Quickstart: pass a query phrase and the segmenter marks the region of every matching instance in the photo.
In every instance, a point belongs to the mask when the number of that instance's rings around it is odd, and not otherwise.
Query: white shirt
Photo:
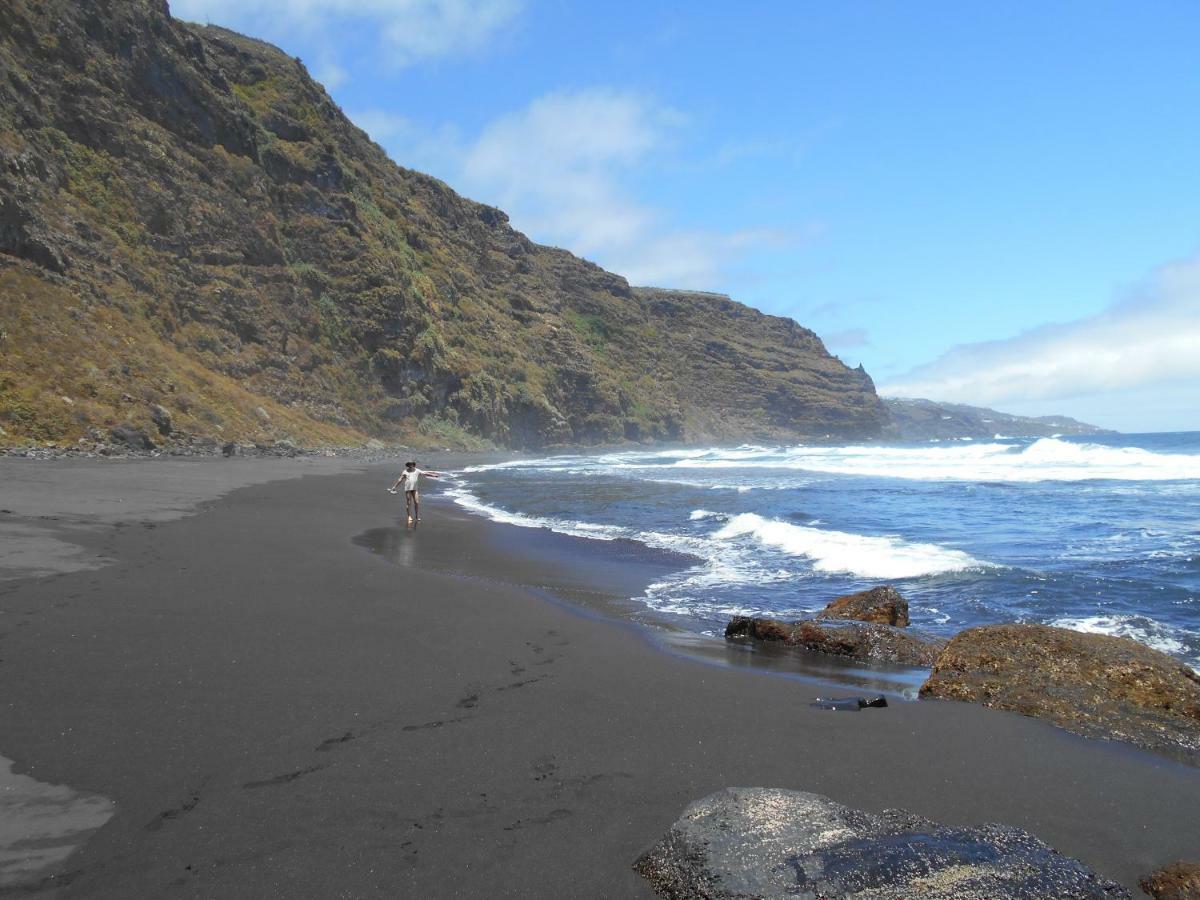
[[[404,470],[400,477],[402,488],[405,492],[417,490],[419,477],[424,472],[417,467],[412,470]]]

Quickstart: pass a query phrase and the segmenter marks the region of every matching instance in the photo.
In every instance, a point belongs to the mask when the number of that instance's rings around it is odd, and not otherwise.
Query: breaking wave
[[[675,459],[669,465],[675,469],[789,469],[833,474],[934,481],[1017,482],[1100,480],[1156,481],[1200,479],[1200,455],[1161,453],[1135,447],[1114,447],[1044,438],[1026,446],[996,442],[910,447],[853,446],[839,447],[743,448],[733,451],[716,450]],[[653,467],[651,460],[639,460],[642,466]],[[625,465],[635,464],[636,457],[624,460]]]
[[[719,541],[746,536],[790,555],[811,559],[814,571],[846,573],[864,578],[890,579],[911,578],[990,566],[961,551],[929,543],[909,542],[897,536],[869,536],[792,524],[764,518],[754,513],[744,513],[732,517],[714,536]]]

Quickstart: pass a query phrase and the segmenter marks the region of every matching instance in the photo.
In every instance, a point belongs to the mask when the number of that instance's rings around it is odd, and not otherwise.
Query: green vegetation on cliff
[[[178,23],[160,0],[8,0],[0,31],[0,414],[1,440],[74,439],[92,425],[147,424],[154,404],[163,406],[181,432],[241,439],[289,437],[300,442],[353,443],[372,435],[419,444],[483,441],[512,446],[643,440],[721,440],[876,436],[886,417],[869,378],[832,358],[812,332],[715,295],[631,288],[624,280],[562,250],[537,245],[510,227],[504,212],[463,199],[438,180],[397,166],[341,113],[300,62],[263,43],[217,28]]]

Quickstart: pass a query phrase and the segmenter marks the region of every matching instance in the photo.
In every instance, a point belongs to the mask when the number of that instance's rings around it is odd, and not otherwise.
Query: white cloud
[[[461,178],[461,170],[465,152],[462,139],[455,127],[447,125],[436,129],[426,128],[406,117],[384,109],[374,108],[347,111],[347,116],[376,142],[385,148],[394,161],[403,166],[431,174],[454,184]]]
[[[870,346],[868,330],[861,328],[851,328],[827,334],[824,338],[824,343],[830,347],[849,349]]]
[[[517,18],[523,7],[523,0],[254,0],[172,0],[171,13],[183,19],[222,25],[277,41],[297,34],[318,38],[337,25],[348,25],[377,36],[389,64],[404,66],[444,56],[461,55],[480,49]],[[331,55],[324,65],[332,73],[344,72]],[[332,54],[332,47],[322,52]]]
[[[632,198],[620,185],[619,174],[643,162],[648,155],[664,146],[680,117],[639,95],[602,89],[556,93],[537,99],[518,112],[501,117],[487,126],[466,152],[462,170],[465,188],[504,208],[523,229],[587,256],[625,245],[651,229],[657,214]]]
[[[1158,269],[1138,287],[1102,313],[1067,323],[1046,325],[1008,339],[955,347],[937,360],[881,385],[880,392],[893,396],[916,396],[981,405],[1034,402],[1064,398],[1101,398],[1121,392],[1159,387],[1190,393],[1200,408],[1200,255]]]
[[[349,73],[328,53],[324,53],[313,72],[313,77],[325,87],[328,91],[332,92],[349,80]]]
[[[514,226],[543,242],[565,247],[627,277],[632,283],[711,289],[719,284],[724,269],[750,248],[787,241],[790,237],[762,229],[721,232],[674,227],[662,212],[638,198],[628,185],[632,177],[660,166],[679,139],[686,117],[636,92],[597,88],[551,93],[491,122],[472,140],[463,142],[451,128],[432,133],[384,110],[351,113],[351,118],[385,146],[400,164],[431,171],[465,193],[506,210]]]
[[[810,225],[796,233],[756,227],[725,231],[678,227],[666,214],[637,196],[631,182],[677,162],[674,151],[683,138],[687,117],[641,93],[602,88],[552,92],[487,124],[474,139],[464,140],[454,128],[429,129],[384,109],[350,111],[350,118],[387,149],[397,163],[436,175],[470,197],[505,209],[513,225],[538,241],[564,247],[626,277],[633,284],[717,290],[731,267],[751,250],[795,245],[820,235],[820,226]]]

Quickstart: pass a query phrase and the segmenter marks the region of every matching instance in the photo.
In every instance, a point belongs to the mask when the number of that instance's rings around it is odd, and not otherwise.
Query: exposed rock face
[[[1141,880],[1140,885],[1145,892],[1157,900],[1200,900],[1200,863],[1179,861],[1161,869]]]
[[[157,428],[160,434],[165,437],[170,435],[173,427],[172,417],[169,411],[164,407],[158,404],[154,404],[151,408],[150,415],[151,420]]]
[[[89,425],[131,424],[152,430],[151,403],[165,408],[178,432],[243,442],[270,442],[289,435],[306,442],[362,442],[372,434],[423,446],[489,441],[515,447],[638,440],[860,438],[878,435],[886,416],[869,377],[830,356],[814,332],[715,295],[631,288],[624,279],[559,249],[539,246],[511,227],[504,212],[464,199],[438,180],[400,167],[346,118],[298,60],[269,45],[219,28],[181,23],[155,0],[6,0],[0,20],[0,334],[0,422],[13,439],[73,440]],[[55,397],[87,398],[67,411]]]
[[[673,900],[700,898],[707,900],[870,897],[879,900],[989,900],[1002,897],[1041,900],[1048,898],[1129,898],[1128,892],[1022,830],[1002,825],[946,827],[898,809],[875,815],[843,806],[818,794],[766,788],[726,788],[688,806],[664,838],[634,864],[634,868],[650,881],[657,893]]]
[[[155,444],[143,430],[125,424],[113,428],[110,433],[112,440],[131,449],[138,450],[150,450],[155,449]]]
[[[880,586],[869,590],[839,597],[832,601],[820,614],[820,618],[845,619],[876,623],[898,627],[907,627],[909,623],[908,603],[892,586]]]
[[[776,641],[813,651],[869,662],[884,662],[917,667],[931,666],[944,645],[940,640],[924,635],[918,635],[887,625],[846,621],[835,624],[829,621],[805,620],[789,623],[763,618],[735,617],[728,623],[725,633],[726,639],[750,639],[762,641]]]
[[[944,649],[919,693],[924,697],[970,701],[1042,718],[1081,735],[1122,740],[1196,765],[1200,765],[1200,675],[1168,655],[1126,638],[1082,633],[1052,626],[1011,624],[976,627],[958,634]]]
[[[1113,432],[1064,416],[1024,417],[972,406],[919,399],[886,398],[884,402],[890,419],[884,430],[884,436],[901,440],[918,440],[970,438],[988,440],[998,435],[1009,437],[1048,437],[1056,435],[1078,435],[1109,434]]]

